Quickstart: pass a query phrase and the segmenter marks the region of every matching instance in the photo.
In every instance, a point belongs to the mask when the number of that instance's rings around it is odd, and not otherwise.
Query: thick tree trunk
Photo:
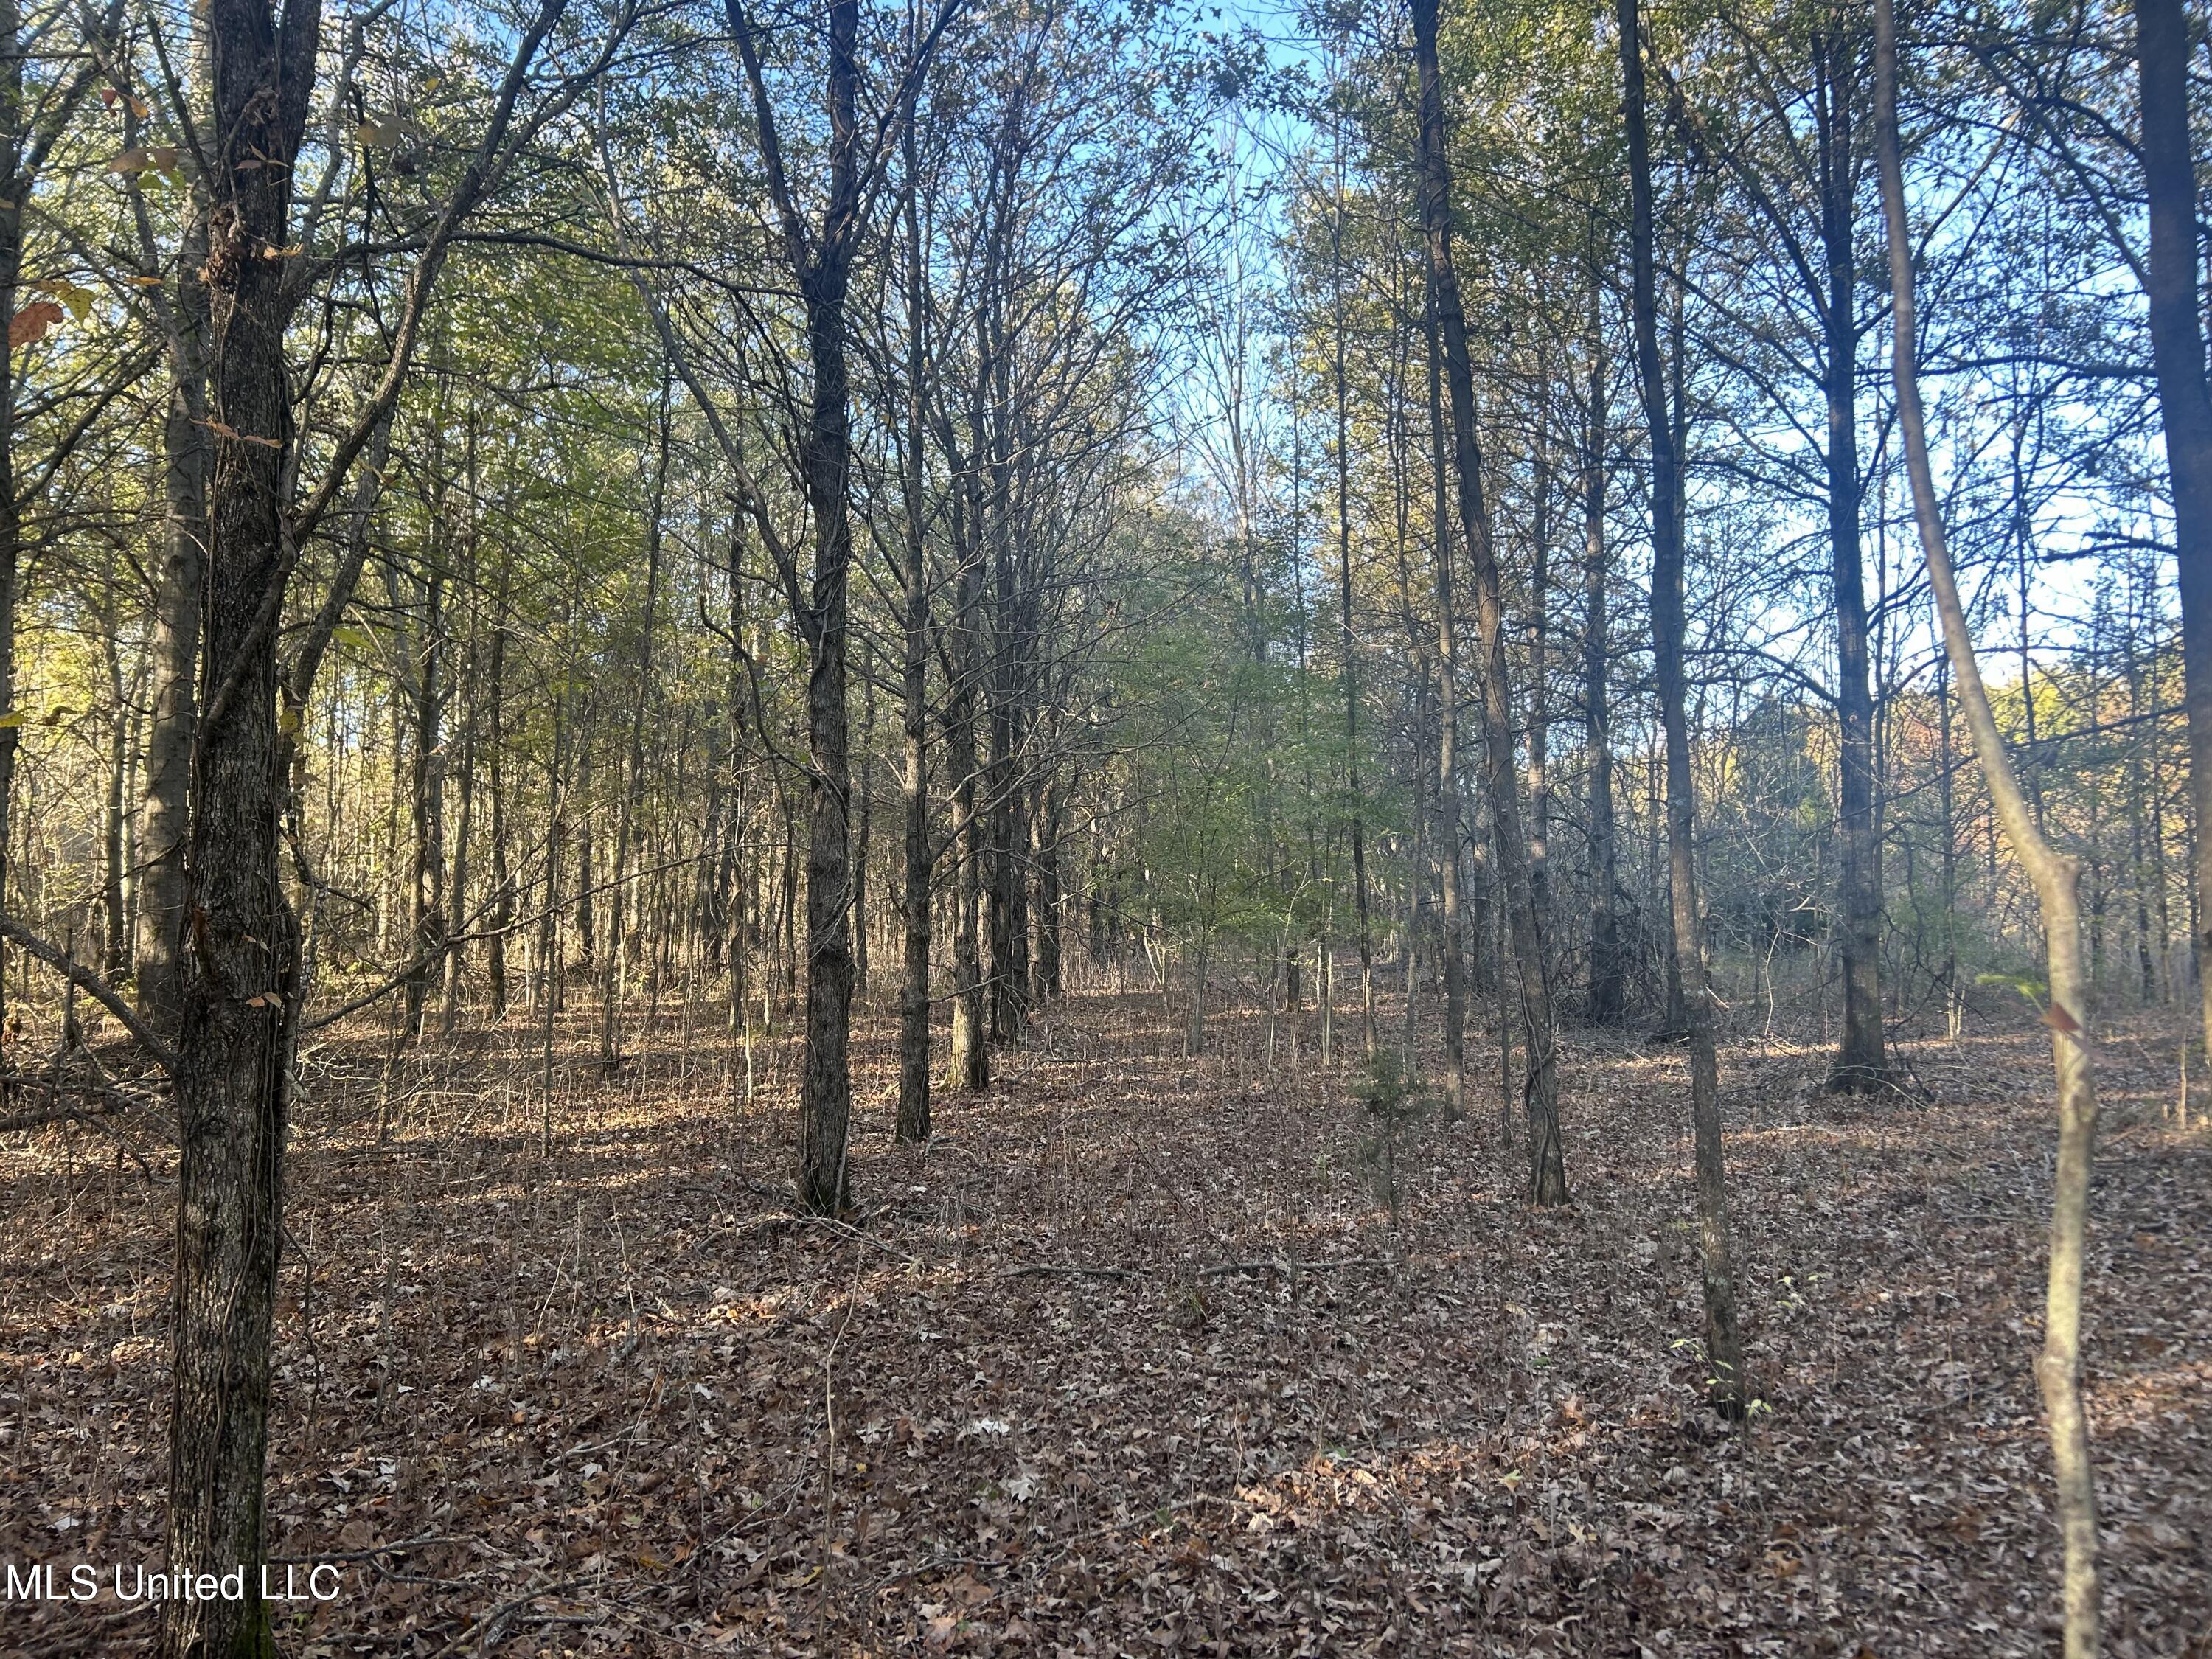
[[[196,719],[210,437],[205,424],[204,367],[201,360],[207,296],[197,276],[204,262],[205,221],[197,204],[187,217],[172,320],[172,380],[163,426],[164,518],[149,646],[151,691],[138,828],[140,865],[134,944],[136,997],[141,1011],[159,1030],[173,1030],[180,1008],[190,783]]]
[[[210,154],[222,160],[211,179],[206,278],[210,315],[209,426],[213,440],[209,496],[203,711],[187,854],[187,943],[175,1082],[179,1135],[167,1558],[173,1572],[242,1572],[246,1597],[167,1601],[157,1649],[165,1659],[235,1659],[275,1653],[259,1585],[271,1333],[282,1235],[283,1169],[298,986],[297,929],[279,872],[280,766],[276,713],[276,623],[288,569],[282,492],[295,436],[284,345],[286,263],[261,254],[289,245],[291,181],[314,77],[320,14],[313,3],[276,20],[266,0],[210,0]]]
[[[2192,808],[2197,830],[2192,873],[2201,1021],[2207,1054],[2212,1056],[2212,386],[2208,386],[2198,281],[2199,242],[2197,179],[2190,125],[2188,68],[2192,48],[2183,0],[2138,0],[2136,7],[2143,161],[2149,225],[2148,269],[2150,332],[2174,513]]]
[[[1748,1401],[1737,1315],[1711,1010],[1700,934],[1695,878],[1694,792],[1686,714],[1681,481],[1676,438],[1657,342],[1652,191],[1638,0],[1618,0],[1618,24],[1625,84],[1624,106],[1632,198],[1632,305],[1638,368],[1651,448],[1653,557],[1651,611],[1655,664],[1664,732],[1668,867],[1675,958],[1683,983],[1700,1236],[1700,1261],[1712,1401],[1728,1417],[1743,1418]]]
[[[1841,1091],[1864,1092],[1881,1087],[1887,1075],[1880,966],[1881,896],[1872,702],[1860,533],[1861,501],[1856,401],[1859,331],[1856,311],[1855,203],[1856,179],[1851,47],[1846,40],[1827,35],[1815,42],[1818,104],[1821,115],[1821,234],[1827,267],[1824,312],[1828,526],[1838,635],[1839,755],[1839,949],[1844,978],[1844,1030],[1829,1087]]]
[[[1437,48],[1438,0],[1412,0],[1420,100],[1421,213],[1450,404],[1461,529],[1467,547],[1478,638],[1474,666],[1483,717],[1488,795],[1504,886],[1528,1053],[1524,1087],[1533,1200],[1540,1205],[1564,1204],[1568,1197],[1558,1107],[1558,1061],[1553,1008],[1531,873],[1512,730],[1501,588],[1483,489],[1471,359],[1451,249],[1449,178]]]
[[[854,971],[848,932],[850,802],[848,744],[847,585],[852,551],[847,492],[849,462],[849,420],[845,353],[844,271],[816,274],[805,296],[814,386],[802,464],[816,529],[812,605],[815,630],[805,705],[810,763],[806,891],[805,1054],[800,1091],[800,1197],[806,1209],[834,1215],[851,1207],[846,1152],[851,1107],[848,1046]],[[852,0],[837,0],[833,19],[853,12]]]
[[[850,902],[850,799],[848,647],[851,456],[845,305],[860,193],[856,154],[858,0],[831,0],[828,14],[827,103],[830,118],[830,197],[822,235],[799,272],[812,378],[808,417],[800,434],[799,462],[815,532],[808,634],[811,647],[805,707],[809,754],[805,1046],[800,1086],[799,1192],[802,1205],[815,1213],[836,1214],[851,1207],[848,1148],[851,1101],[848,1046],[854,972],[847,916]]]
[[[2056,852],[2044,838],[2007,754],[1987,698],[1952,568],[1929,459],[1917,374],[1913,268],[1896,111],[1896,37],[1893,0],[1876,0],[1876,88],[1877,150],[1894,301],[1893,376],[1914,507],[1950,666],[1996,817],[2036,887],[2044,925],[2059,1123],[2050,1241],[2044,1345],[2035,1367],[2051,1443],[2063,1559],[2063,1632],[2065,1659],[2094,1659],[2100,1646],[2100,1545],[2094,1468],[2080,1379],[2080,1331],[2087,1214],[2098,1118],[2094,1035],[2081,951],[2077,860]],[[2179,80],[2186,49],[2175,12],[2171,38],[2153,27],[2142,40],[2147,76]],[[2160,0],[2151,0],[2138,14],[2140,23]]]

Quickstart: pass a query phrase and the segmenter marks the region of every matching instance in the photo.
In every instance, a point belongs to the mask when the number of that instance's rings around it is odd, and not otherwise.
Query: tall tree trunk
[[[902,778],[903,884],[903,951],[901,988],[900,1087],[896,1135],[901,1143],[921,1144],[931,1137],[931,1050],[932,856],[928,782],[927,677],[929,629],[926,550],[920,517],[910,510],[903,562],[904,638],[902,693],[904,769]],[[908,431],[909,498],[919,507],[921,477],[921,423],[917,418]]]
[[[1655,281],[1653,193],[1645,109],[1642,41],[1637,0],[1618,0],[1618,26],[1625,86],[1624,106],[1632,189],[1632,306],[1638,367],[1652,456],[1651,512],[1654,548],[1651,611],[1655,663],[1664,732],[1668,870],[1676,961],[1683,982],[1700,1235],[1700,1260],[1712,1401],[1725,1415],[1741,1419],[1748,1401],[1737,1316],[1711,1011],[1700,935],[1695,878],[1694,791],[1686,715],[1681,482],[1676,438],[1658,346]]]
[[[9,717],[0,730],[0,908],[9,903],[9,851],[15,781],[20,739],[15,696],[18,590],[22,574],[23,529],[16,472],[19,390],[13,334],[22,273],[25,195],[31,185],[23,116],[25,95],[24,66],[33,45],[24,38],[24,21],[19,0],[0,0],[0,327],[9,331],[7,345],[0,348],[0,716]],[[0,945],[0,1012],[4,1012],[7,953]]]
[[[283,1163],[298,996],[298,929],[279,872],[280,776],[275,624],[287,571],[283,494],[295,436],[284,342],[288,263],[261,255],[291,244],[291,183],[314,79],[320,16],[313,3],[276,18],[268,0],[210,0],[203,24],[209,34],[210,202],[205,276],[210,301],[209,430],[213,439],[208,498],[204,700],[187,849],[189,927],[175,1079],[179,1136],[167,1556],[173,1572],[242,1572],[246,1597],[167,1601],[157,1650],[167,1659],[246,1659],[275,1653],[266,1608],[258,1598],[271,1334],[282,1234]]]
[[[451,1036],[458,1027],[465,980],[464,945],[459,941],[466,928],[470,846],[472,834],[478,753],[477,715],[481,700],[482,641],[479,571],[479,477],[476,413],[471,408],[465,417],[464,494],[468,520],[459,541],[462,555],[459,580],[466,598],[467,637],[455,690],[459,701],[458,797],[447,882],[440,1029],[442,1035]]]
[[[125,799],[131,760],[129,700],[121,664],[121,627],[115,605],[116,590],[112,567],[106,582],[101,642],[109,692],[109,727],[101,831],[103,865],[100,902],[103,924],[102,961],[105,975],[112,985],[122,985],[130,968],[128,918],[125,908],[126,828]]]
[[[495,1024],[505,1020],[509,1001],[506,934],[514,923],[514,898],[508,850],[505,763],[506,749],[504,687],[507,635],[510,623],[512,555],[503,549],[484,678],[489,759],[487,770],[489,853],[490,860],[491,907],[485,961],[489,1018]]]
[[[953,828],[957,867],[954,895],[953,1016],[950,1056],[950,1083],[956,1090],[977,1091],[989,1086],[985,1000],[981,988],[977,934],[985,849],[977,799],[975,714],[981,577],[972,542],[976,532],[972,513],[966,526],[956,526],[956,539],[963,548],[956,579],[955,614],[951,642],[946,734],[948,775],[953,781]]]
[[[173,1030],[179,1015],[184,969],[181,957],[186,885],[185,854],[195,729],[209,464],[204,343],[207,322],[207,295],[198,276],[205,262],[206,206],[196,190],[187,210],[173,300],[167,302],[172,377],[162,423],[164,514],[149,643],[151,691],[138,829],[140,866],[134,945],[136,994],[139,1009],[159,1030]]]
[[[1596,319],[1596,288],[1593,283],[1592,367],[1582,476],[1585,592],[1583,675],[1587,747],[1589,756],[1588,850],[1591,910],[1589,994],[1584,1016],[1593,1024],[1613,1024],[1626,1014],[1628,963],[1621,943],[1617,902],[1619,885],[1610,720],[1609,641],[1605,523],[1607,368]]]
[[[1558,1061],[1553,1008],[1531,873],[1512,731],[1501,587],[1483,488],[1471,358],[1451,248],[1451,198],[1437,44],[1438,0],[1412,0],[1419,87],[1420,209],[1450,402],[1461,530],[1467,545],[1477,629],[1476,678],[1484,718],[1487,791],[1506,902],[1528,1051],[1524,1095],[1528,1127],[1532,1198],[1540,1205],[1564,1204],[1568,1195],[1558,1108]]]
[[[1344,293],[1344,210],[1340,155],[1339,189],[1332,218],[1332,278],[1334,297],[1334,453],[1341,669],[1345,714],[1346,772],[1349,805],[1348,828],[1352,867],[1357,946],[1361,970],[1363,1052],[1371,1060],[1376,1051],[1370,911],[1361,779],[1358,752],[1359,687],[1353,618],[1350,511],[1349,398]]]
[[[1865,1093],[1882,1086],[1887,1077],[1880,966],[1881,895],[1874,722],[1860,533],[1861,500],[1856,404],[1859,331],[1856,311],[1855,212],[1858,152],[1855,138],[1853,49],[1849,37],[1824,34],[1814,40],[1816,111],[1820,119],[1820,211],[1827,290],[1823,296],[1828,525],[1838,652],[1840,951],[1844,981],[1844,1030],[1829,1088]]]
[[[1913,272],[1896,108],[1897,50],[1893,0],[1876,0],[1876,95],[1877,152],[1894,301],[1893,376],[1917,522],[1960,701],[1997,817],[2036,888],[2044,926],[2059,1123],[2042,1352],[2035,1367],[2052,1447],[2063,1557],[2063,1647],[2066,1659],[2094,1659],[2100,1649],[2099,1528],[2087,1420],[2080,1387],[2080,1326],[2087,1225],[2098,1116],[2094,1040],[2080,939],[2079,861],[2052,848],[2042,836],[2004,747],[1989,703],[1953,571],[1930,465],[1917,374]],[[2170,39],[2154,27],[2142,41],[2147,82],[2167,74],[2179,82],[2186,50],[2175,11]]]
[[[852,548],[848,494],[851,470],[846,301],[861,193],[856,148],[858,0],[831,0],[827,17],[830,197],[823,228],[797,270],[811,373],[811,401],[799,441],[799,459],[814,530],[812,581],[805,626],[811,653],[805,712],[809,750],[805,1036],[800,1091],[799,1193],[803,1206],[815,1213],[836,1214],[851,1206],[847,1147],[850,1115],[849,1022],[854,971],[847,921],[850,896],[850,806],[848,608]],[[760,108],[768,107],[755,63],[748,62]]]
[[[1036,904],[1034,909],[1036,946],[1032,959],[1030,1001],[1038,1006],[1060,994],[1062,985],[1062,930],[1064,896],[1060,865],[1063,783],[1056,775],[1040,783],[1031,818],[1035,831]],[[1059,755],[1058,709],[1054,708],[1048,752]]]
[[[647,503],[646,541],[647,570],[623,790],[618,809],[601,988],[600,1062],[611,1068],[619,1059],[618,1009],[631,922],[629,865],[645,790],[645,729],[647,708],[654,702],[653,658],[663,538],[662,526],[671,444],[670,382],[664,374],[659,406],[654,467]]]
[[[2181,616],[2185,700],[2191,759],[2191,795],[2196,826],[2192,878],[2201,1018],[2207,1054],[2212,1056],[2212,386],[2208,386],[2198,282],[2199,238],[2195,154],[2191,139],[2188,68],[2193,46],[2182,0],[2137,0],[2136,9],[2144,176],[2148,210],[2148,296],[2154,368],[2172,495]]]
[[[859,789],[858,820],[854,836],[848,925],[854,969],[855,994],[865,997],[869,981],[868,921],[866,884],[872,824],[873,757],[871,736],[874,726],[872,685],[864,701],[861,769]]]
[[[1466,1115],[1467,1100],[1466,1036],[1468,999],[1462,898],[1466,883],[1465,842],[1462,827],[1459,744],[1460,647],[1450,518],[1441,349],[1435,295],[1431,289],[1425,295],[1426,394],[1429,426],[1439,685],[1437,773],[1442,968],[1444,1012],[1443,1042],[1447,1110],[1455,1121]]]
[[[1531,880],[1544,937],[1550,938],[1548,833],[1551,813],[1548,759],[1549,670],[1549,589],[1551,576],[1552,470],[1547,400],[1551,378],[1548,349],[1539,344],[1538,386],[1541,388],[1531,444],[1532,542],[1528,589],[1529,655],[1527,732]]]
[[[410,878],[410,949],[416,959],[404,986],[404,1036],[411,1040],[421,1036],[428,988],[442,959],[446,927],[443,781],[446,766],[443,743],[444,675],[447,631],[444,612],[446,542],[442,532],[442,489],[431,506],[433,528],[424,567],[422,649],[416,665],[415,732],[410,793],[413,852]]]

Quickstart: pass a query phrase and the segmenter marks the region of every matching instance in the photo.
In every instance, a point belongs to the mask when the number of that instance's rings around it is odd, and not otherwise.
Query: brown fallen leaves
[[[946,1137],[924,1153],[891,1146],[887,1012],[861,1031],[856,1223],[809,1223],[786,1213],[790,1053],[763,1054],[758,1102],[732,1102],[706,1015],[627,1034],[638,1062],[609,1079],[593,1063],[595,1015],[578,1012],[550,1159],[537,1152],[536,1036],[511,1027],[410,1058],[388,1083],[374,1031],[311,1054],[297,1136],[270,1480],[272,1550],[343,1572],[340,1599],[285,1610],[287,1654],[1148,1654],[2021,1655],[2049,1651],[2055,1572],[2044,1446],[2032,1383],[2051,1136],[2046,1034],[2038,1025],[1916,1055],[1936,1104],[1814,1099],[1822,1053],[1739,1047],[1723,1063],[1758,1412],[1746,1437],[1703,1411],[1680,1057],[1589,1036],[1565,1067],[1573,1212],[1537,1213],[1518,1200],[1519,1165],[1469,1122],[1423,1125],[1398,1152],[1402,1225],[1393,1237],[1359,1158],[1363,1124],[1345,1082],[1279,1042],[1271,1079],[1261,1029],[1224,1014],[1205,1060],[1160,1056],[1155,1001],[1098,994],[1058,1010],[988,1097],[939,1101]],[[0,1559],[149,1563],[159,1554],[169,1186],[116,1166],[111,1143],[66,1125],[0,1142]],[[2211,1142],[2168,1124],[2170,1038],[2107,1048],[2111,1127],[2099,1168],[2089,1351],[2115,1655],[2212,1653]],[[0,1609],[0,1654],[133,1652],[151,1620],[104,1605]],[[374,1140],[387,1090],[396,1135]]]

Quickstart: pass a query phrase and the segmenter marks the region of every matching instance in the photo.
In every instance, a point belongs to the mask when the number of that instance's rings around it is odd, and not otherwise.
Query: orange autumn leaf
[[[35,343],[64,319],[65,313],[61,305],[49,300],[35,301],[19,311],[9,324],[9,345],[13,348]]]

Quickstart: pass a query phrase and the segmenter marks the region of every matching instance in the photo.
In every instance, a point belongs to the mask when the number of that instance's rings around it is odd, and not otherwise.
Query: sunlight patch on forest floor
[[[1817,1096],[1824,1049],[1746,1042],[1722,1056],[1746,1322],[1760,1412],[1742,1437],[1705,1412],[1680,1056],[1577,1033],[1565,1072],[1573,1209],[1532,1212],[1497,1143],[1495,1050],[1464,1123],[1423,1122],[1399,1147],[1400,1225],[1393,1237],[1341,1066],[1266,1060],[1259,1026],[1223,1020],[1212,1055],[1146,1053],[1149,998],[1079,997],[982,1099],[940,1098],[945,1138],[926,1152],[892,1146],[879,1075],[863,1076],[850,1225],[787,1215],[788,1111],[732,1104],[712,1021],[674,1013],[612,1079],[592,1064],[592,1018],[580,1012],[556,1066],[553,1152],[541,1154],[537,1037],[518,1025],[395,1067],[392,1141],[374,1142],[385,1048],[367,1029],[322,1049],[296,1138],[269,1510],[281,1554],[345,1555],[346,1593],[285,1632],[288,1653],[896,1653],[2032,1654],[2046,1650],[2056,1592],[2045,1449],[2033,1383],[2051,1139],[2047,1048],[2033,1029],[1911,1051],[1936,1103]],[[149,1138],[149,1182],[101,1139],[54,1132],[0,1146],[9,1229],[0,1252],[0,1558],[150,1561],[161,1538],[169,1156]],[[2146,1030],[2108,1047],[2112,1135],[2099,1167],[2087,1351],[2108,1534],[2109,1652],[2202,1654],[2212,1591],[2211,1136],[2172,1124],[2172,1038]],[[151,1621],[99,1606],[0,1613],[0,1652],[128,1651]],[[876,1010],[855,1048],[883,1066],[889,1017]],[[791,1061],[763,1048],[763,1085]]]

